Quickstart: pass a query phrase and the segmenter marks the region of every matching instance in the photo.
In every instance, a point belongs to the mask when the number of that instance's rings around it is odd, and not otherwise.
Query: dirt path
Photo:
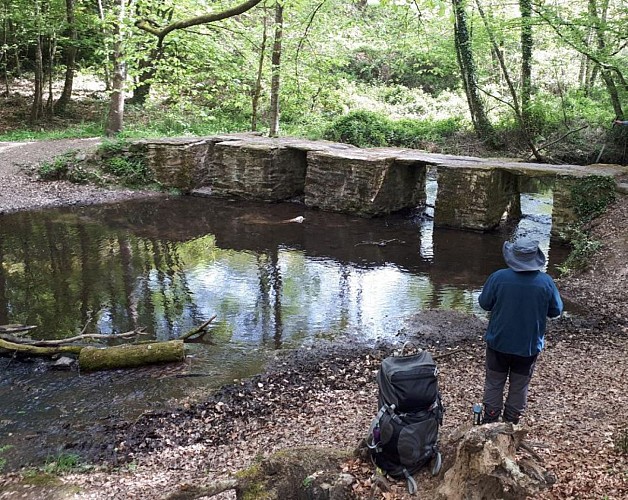
[[[36,168],[42,162],[51,160],[55,157],[71,150],[91,150],[101,141],[98,137],[90,139],[73,139],[49,141],[17,142],[0,142],[0,214],[23,210],[32,210],[50,207],[107,203],[145,196],[156,196],[154,192],[135,191],[128,189],[110,189],[89,185],[79,185],[64,181],[41,181],[37,179]]]
[[[0,499],[25,498],[144,499],[159,498],[182,483],[206,484],[226,477],[274,451],[306,444],[352,449],[364,434],[376,408],[377,390],[373,375],[390,347],[364,349],[354,345],[296,352],[280,360],[263,375],[226,387],[202,401],[182,401],[180,407],[167,412],[147,414],[135,422],[111,423],[97,439],[89,435],[73,449],[101,459],[105,465],[102,470],[62,475],[60,485],[36,488],[17,474],[0,475]],[[559,479],[554,487],[537,498],[551,499],[587,498],[628,499],[628,457],[613,445],[617,437],[628,430],[628,303],[628,197],[624,197],[603,217],[591,224],[592,235],[605,243],[586,273],[558,281],[561,293],[583,310],[583,316],[552,321],[548,335],[548,348],[540,358],[531,389],[529,410],[524,423],[538,452]],[[417,336],[423,331],[455,333],[456,342],[448,347],[463,347],[458,353],[440,361],[441,385],[446,409],[443,437],[471,421],[470,404],[481,397],[483,374],[483,324],[478,319],[451,312],[428,311],[417,316],[409,334]],[[63,183],[41,183],[31,180],[22,166],[70,147],[91,147],[90,140],[18,145],[0,143],[0,212],[81,203],[114,201],[139,194]],[[356,498],[369,498],[372,464],[349,460],[345,467],[355,478]],[[405,499],[404,486],[396,482],[387,499]],[[435,485],[427,473],[418,475],[423,493]],[[442,344],[431,346],[434,351],[444,348]],[[230,493],[215,498],[235,498]]]

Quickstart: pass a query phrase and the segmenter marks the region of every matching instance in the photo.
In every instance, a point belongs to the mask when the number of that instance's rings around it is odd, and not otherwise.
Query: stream
[[[513,232],[537,238],[549,258],[547,271],[555,276],[555,266],[564,260],[569,250],[550,240],[551,216],[551,192],[522,194],[523,217],[517,226],[485,234],[433,228],[431,208],[373,219],[309,210],[297,203],[268,204],[188,196],[127,202],[121,204],[0,215],[0,324],[18,323],[38,326],[31,336],[43,339],[69,337],[82,332],[112,334],[144,327],[153,339],[171,340],[217,315],[204,342],[188,344],[185,364],[84,374],[52,370],[48,361],[0,358],[0,446],[13,446],[3,454],[7,469],[40,463],[69,449],[77,437],[114,418],[134,418],[145,411],[201,398],[220,386],[258,373],[274,352],[346,337],[363,343],[394,337],[410,315],[426,309],[454,310],[484,316],[476,301],[487,275],[502,266],[501,245]],[[304,217],[302,224],[287,221],[298,216]]]

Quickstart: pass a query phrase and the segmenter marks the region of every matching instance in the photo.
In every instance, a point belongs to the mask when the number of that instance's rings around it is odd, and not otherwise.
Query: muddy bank
[[[483,376],[483,321],[455,312],[429,311],[413,317],[396,345],[363,346],[351,341],[300,349],[277,357],[264,374],[236,383],[199,402],[185,401],[168,411],[148,412],[134,422],[109,422],[80,443],[74,443],[66,451],[77,452],[102,467],[101,471],[62,476],[62,481],[80,488],[79,498],[155,498],[177,489],[180,483],[208,484],[225,478],[256,461],[256,457],[267,456],[278,450],[304,445],[351,450],[363,436],[376,409],[377,388],[374,376],[381,360],[408,339],[433,351],[438,358],[446,414],[442,434],[444,440],[462,425],[471,424],[471,404],[481,397]],[[530,407],[525,422],[537,451],[559,478],[557,484],[541,498],[594,497],[604,495],[616,499],[628,494],[628,483],[621,473],[628,465],[628,459],[614,448],[614,439],[627,423],[622,409],[628,404],[628,392],[625,387],[624,362],[628,349],[628,337],[584,321],[566,318],[550,323],[547,349],[541,356],[530,394]],[[369,491],[373,466],[352,458],[345,465],[362,491]],[[427,493],[438,484],[426,473],[418,474],[421,490]],[[6,491],[22,491],[15,475],[4,475]],[[404,483],[393,483],[392,498],[406,499]],[[451,333],[458,338],[446,340]],[[226,494],[217,498],[233,498]]]

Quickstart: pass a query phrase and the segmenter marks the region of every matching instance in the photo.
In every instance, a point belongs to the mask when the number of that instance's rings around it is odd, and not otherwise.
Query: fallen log
[[[0,339],[17,344],[44,347],[54,347],[73,343],[73,342],[89,340],[110,340],[125,339],[140,335],[146,335],[142,328],[133,331],[117,334],[83,334],[68,338],[51,340],[38,340],[19,338],[4,334],[0,334]]]
[[[79,354],[84,347],[79,345],[71,346],[64,346],[66,345],[45,347],[12,342],[0,338],[0,349],[4,349],[11,352],[15,352],[32,355],[41,356],[50,356],[58,354]]]
[[[10,324],[8,325],[0,325],[0,332],[7,333],[14,333],[30,331],[37,328],[37,326],[16,324]]]
[[[125,345],[101,348],[93,347],[83,347],[80,351],[78,360],[80,371],[90,371],[125,368],[132,368],[150,364],[183,361],[185,357],[184,344],[183,340],[168,341]]]

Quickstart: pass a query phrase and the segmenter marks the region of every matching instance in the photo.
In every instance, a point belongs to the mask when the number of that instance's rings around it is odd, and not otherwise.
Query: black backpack
[[[409,492],[415,494],[417,487],[412,475],[433,460],[432,475],[438,475],[442,465],[442,458],[438,448],[438,433],[444,412],[437,380],[438,369],[430,353],[426,351],[411,355],[403,355],[403,350],[401,356],[392,356],[384,359],[377,376],[380,409],[370,426],[367,442],[371,457],[377,466],[392,477],[407,480]]]

